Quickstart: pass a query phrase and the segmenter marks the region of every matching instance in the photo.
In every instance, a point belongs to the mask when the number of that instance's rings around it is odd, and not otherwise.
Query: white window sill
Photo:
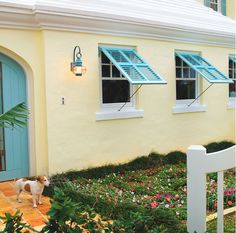
[[[235,97],[231,99],[229,99],[227,106],[228,109],[235,109],[236,107],[236,97]]]
[[[144,115],[144,110],[140,109],[141,110],[131,109],[122,109],[121,111],[115,110],[104,111],[98,112],[96,114],[96,121],[109,120],[118,119],[135,118],[142,118]]]
[[[188,107],[188,105],[186,104],[179,104],[175,105],[172,109],[172,113],[188,113],[201,112],[205,112],[207,108],[206,105],[194,104]]]

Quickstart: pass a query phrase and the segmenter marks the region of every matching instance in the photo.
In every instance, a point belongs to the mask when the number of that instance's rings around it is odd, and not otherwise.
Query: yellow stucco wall
[[[226,12],[227,16],[235,20],[236,20],[236,0],[226,0]]]
[[[33,93],[31,93],[33,114],[32,118],[34,123],[32,136],[35,143],[36,173],[45,173],[45,169],[49,169],[50,174],[71,169],[80,169],[108,163],[124,162],[135,157],[155,151],[163,153],[177,149],[185,151],[190,144],[203,144],[214,141],[226,140],[235,140],[235,109],[227,109],[228,95],[228,85],[213,85],[201,98],[202,103],[207,105],[207,112],[196,113],[172,114],[172,108],[175,104],[175,65],[174,54],[175,50],[185,50],[198,51],[224,73],[228,74],[228,55],[234,53],[233,49],[209,46],[166,42],[148,39],[144,39],[70,32],[48,31],[37,32],[31,31],[1,30],[0,44],[5,48],[13,51],[26,61],[32,70],[32,85]],[[100,108],[100,86],[98,48],[98,44],[135,46],[138,52],[168,83],[167,85],[155,85],[143,86],[137,95],[137,107],[144,110],[144,118],[103,121],[95,121],[95,114]],[[75,45],[80,45],[83,55],[83,61],[87,68],[86,74],[81,77],[75,77],[70,71],[70,63],[72,59],[72,53]],[[202,79],[202,90],[210,85]],[[61,105],[61,96],[65,97],[65,105]]]
[[[51,172],[76,168],[85,168],[106,163],[122,162],[152,151],[167,152],[176,149],[185,150],[190,144],[200,144],[227,139],[234,140],[234,110],[227,109],[228,93],[228,85],[214,85],[202,96],[202,102],[207,105],[207,111],[202,113],[172,114],[172,108],[175,103],[175,66],[174,53],[175,49],[198,51],[218,68],[226,74],[228,67],[228,54],[234,53],[232,49],[176,43],[165,42],[150,40],[88,34],[52,32],[44,31],[45,45],[46,82],[47,104],[49,167]],[[144,118],[103,121],[95,121],[95,113],[100,110],[99,95],[99,67],[98,44],[105,44],[135,46],[144,59],[167,80],[168,84],[164,85],[143,86],[138,95],[138,108],[144,109]],[[73,47],[78,44],[82,47],[83,61],[87,68],[87,72],[81,79],[72,75],[69,68],[72,57]],[[65,106],[61,105],[60,100],[61,95],[65,97]],[[204,80],[201,87],[205,89],[209,84]]]

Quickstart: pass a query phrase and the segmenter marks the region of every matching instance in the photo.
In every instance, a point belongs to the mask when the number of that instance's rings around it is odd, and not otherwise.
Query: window
[[[229,97],[234,97],[235,99],[236,95],[236,58],[233,58],[233,57],[229,59],[229,78],[233,80],[233,83],[230,83],[229,86]]]
[[[200,77],[202,77],[208,81],[210,83],[232,83],[232,80],[231,80],[222,73],[216,68],[212,65],[205,59],[199,55],[198,54],[183,52],[177,52],[176,55],[180,58],[186,63],[200,75]]]
[[[129,97],[130,97],[132,92],[133,92],[133,88],[129,82],[121,73],[116,67],[107,57],[102,51],[101,53],[101,68],[102,90],[102,104],[113,104],[118,103],[118,104],[127,102],[130,103],[131,101]]]
[[[147,84],[166,84],[166,81],[161,78],[144,60],[134,49],[123,48],[107,47],[99,47],[100,60],[101,68],[101,111],[96,114],[96,120],[105,120],[122,118],[137,117],[143,117],[143,110],[138,110],[136,107],[135,95],[141,86]]]
[[[220,0],[210,0],[210,8],[211,8],[216,11],[220,11],[220,3],[219,5]]]
[[[195,70],[194,70],[180,58],[177,55],[176,58],[176,100],[188,100],[195,99],[198,93],[199,88],[197,75]]]
[[[224,15],[226,15],[226,0],[205,0],[205,5],[211,8],[215,11],[220,12]]]
[[[200,90],[200,77],[202,77],[212,84],[217,83],[232,83],[232,81],[217,69],[201,56],[195,53],[185,52],[176,52],[176,105],[173,109],[173,113],[187,112],[204,111],[205,107],[201,106],[199,100]]]

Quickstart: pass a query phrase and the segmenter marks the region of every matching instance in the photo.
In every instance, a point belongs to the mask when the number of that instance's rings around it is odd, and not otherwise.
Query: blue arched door
[[[5,129],[0,128],[0,181],[9,180],[14,178],[27,176],[29,175],[28,140],[28,132],[27,127],[18,127],[14,129],[9,128]],[[23,102],[27,103],[26,86],[26,79],[24,71],[20,65],[16,62],[10,58],[0,53],[0,114],[7,111],[16,105]]]

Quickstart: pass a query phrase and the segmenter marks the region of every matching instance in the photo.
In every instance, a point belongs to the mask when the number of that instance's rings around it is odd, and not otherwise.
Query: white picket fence
[[[191,233],[197,232],[198,233],[206,233],[206,173],[216,172],[218,173],[217,180],[217,233],[223,233],[223,213],[224,209],[223,204],[224,193],[223,188],[223,179],[224,175],[223,171],[232,168],[236,168],[236,146],[233,146],[227,149],[218,152],[212,153],[206,153],[206,149],[202,146],[198,145],[193,145],[188,148],[187,155],[187,217],[187,224],[188,232]]]

